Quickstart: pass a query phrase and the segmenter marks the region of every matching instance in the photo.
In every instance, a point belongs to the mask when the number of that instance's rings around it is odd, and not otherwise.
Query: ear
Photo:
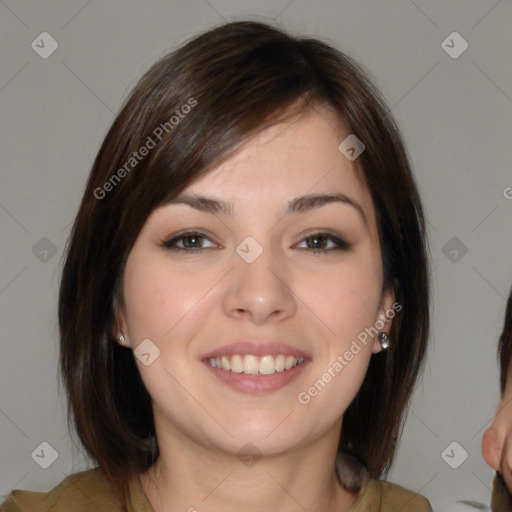
[[[482,455],[485,461],[493,470],[497,471],[499,470],[502,448],[502,440],[497,431],[493,423],[485,432],[482,438],[481,447]]]
[[[115,296],[113,300],[114,321],[114,325],[112,329],[112,335],[120,345],[128,348],[132,348],[131,347],[127,333],[128,332],[124,309],[119,302],[118,298]],[[120,341],[120,336],[124,336],[124,341]]]
[[[390,288],[382,292],[380,304],[374,326],[379,330],[389,334],[391,329],[392,321],[397,312],[401,310],[402,306],[395,301],[394,293],[392,289]],[[375,354],[383,350],[377,335],[374,339],[372,354],[373,353]]]

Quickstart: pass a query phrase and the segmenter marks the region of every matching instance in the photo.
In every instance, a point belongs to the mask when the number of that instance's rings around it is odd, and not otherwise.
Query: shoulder
[[[354,512],[364,511],[369,510],[381,512],[395,512],[399,510],[410,512],[432,512],[431,506],[428,500],[424,497],[399,485],[382,480],[370,479],[362,487],[358,498],[354,504]]]
[[[390,507],[390,511],[395,509],[395,507],[413,512],[433,512],[429,501],[421,495],[405,488],[399,485],[384,481],[377,481],[382,489],[382,498],[383,504],[388,504]],[[383,510],[388,510],[384,508]]]
[[[337,454],[336,467],[339,480],[344,488],[351,491],[358,491],[358,495],[349,512],[394,512],[398,511],[409,512],[432,512],[431,505],[426,498],[401,486],[383,480],[371,479],[367,468],[357,459],[345,452],[341,452]]]
[[[0,512],[87,512],[91,510],[120,510],[119,503],[112,491],[111,487],[102,469],[97,467],[92,469],[73,474],[67,477],[51,490],[47,492],[26,491],[17,489],[12,491],[6,498],[4,503],[0,504]]]

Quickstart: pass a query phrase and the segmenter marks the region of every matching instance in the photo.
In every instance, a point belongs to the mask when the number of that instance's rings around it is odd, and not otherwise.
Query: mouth
[[[261,357],[250,354],[235,354],[233,355],[225,355],[218,357],[212,357],[208,358],[209,365],[216,368],[235,373],[249,375],[271,375],[280,372],[287,371],[304,363],[304,357],[295,357],[291,355],[283,354],[274,355],[268,354]]]
[[[245,393],[256,394],[274,391],[284,387],[304,371],[311,359],[310,355],[293,347],[280,343],[266,343],[260,342],[256,343],[244,341],[220,347],[200,358],[213,375],[232,388]]]

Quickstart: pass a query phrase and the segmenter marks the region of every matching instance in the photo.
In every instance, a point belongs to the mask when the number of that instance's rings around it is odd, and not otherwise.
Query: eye
[[[340,250],[346,250],[350,249],[350,244],[341,238],[327,233],[319,232],[311,234],[302,241],[297,247],[298,247],[302,244],[306,243],[306,247],[302,248],[313,251],[314,255],[318,252],[323,253]],[[326,247],[330,245],[330,247]]]
[[[171,239],[162,241],[161,245],[167,249],[176,251],[197,252],[208,248],[203,245],[205,240],[207,240],[213,245],[210,247],[219,247],[204,234],[196,231],[188,231],[172,237]]]
[[[167,240],[161,241],[161,246],[173,251],[198,252],[210,248],[219,246],[213,242],[203,233],[196,231],[187,231],[174,236]],[[314,254],[321,253],[325,253],[338,250],[346,250],[350,249],[350,244],[341,238],[324,232],[312,233],[296,246],[297,248],[313,251]],[[212,245],[205,247],[204,242],[207,241]],[[305,243],[306,247],[299,247]]]

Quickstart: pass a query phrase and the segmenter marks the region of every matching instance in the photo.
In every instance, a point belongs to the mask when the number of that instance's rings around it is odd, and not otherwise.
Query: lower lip
[[[203,361],[214,375],[236,390],[251,394],[257,394],[266,393],[278,390],[286,386],[302,372],[310,361],[306,359],[303,363],[288,370],[284,370],[270,375],[248,375],[244,373],[237,373],[232,371],[228,371],[211,366],[208,361]]]

